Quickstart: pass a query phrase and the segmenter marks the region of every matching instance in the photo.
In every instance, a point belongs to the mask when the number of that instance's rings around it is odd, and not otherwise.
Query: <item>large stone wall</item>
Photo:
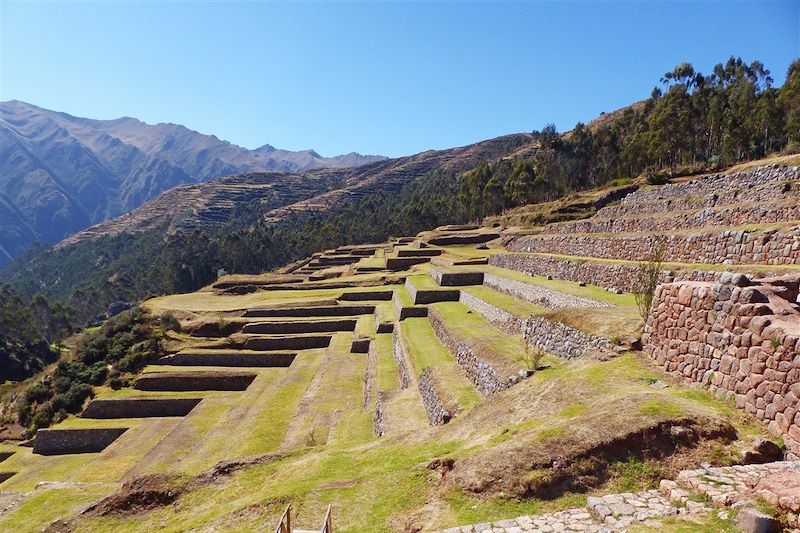
[[[445,407],[442,398],[437,389],[433,368],[429,367],[424,370],[419,377],[418,382],[418,387],[427,416],[431,425],[442,425],[447,423],[451,418],[451,414]]]
[[[290,367],[297,354],[293,352],[254,353],[250,354],[236,353],[181,352],[162,357],[157,360],[157,364],[176,366],[209,366],[232,367]]]
[[[536,235],[520,237],[512,241],[508,246],[511,251],[530,253],[543,253],[587,256],[606,259],[645,260],[657,246],[659,242],[663,243],[663,260],[673,262],[727,264],[757,264],[784,265],[800,263],[800,225],[786,230],[749,231],[745,230],[713,232],[703,232],[659,235],[622,235],[608,236],[569,234],[551,235]]]
[[[375,309],[374,305],[324,305],[322,306],[282,307],[268,308],[255,308],[246,310],[242,316],[245,317],[305,317],[338,316],[353,316],[373,313]]]
[[[449,350],[470,381],[474,383],[478,391],[485,396],[489,396],[507,388],[514,384],[517,377],[514,373],[506,379],[501,375],[499,369],[495,369],[488,361],[486,357],[479,353],[479,349],[450,332],[442,319],[436,311],[431,309],[428,314],[429,321],[436,335]]]
[[[308,349],[325,348],[329,346],[332,336],[330,335],[299,335],[297,336],[254,337],[248,338],[243,345],[245,349],[260,351],[279,350],[301,350]]]
[[[143,374],[135,380],[133,387],[139,390],[156,391],[185,391],[218,390],[241,391],[246,389],[255,378],[257,374],[251,373],[189,371],[191,372],[152,372]]]
[[[734,227],[757,223],[766,224],[796,220],[800,220],[800,200],[793,200],[788,203],[759,204],[755,205],[750,204],[716,207],[707,207],[695,210],[669,212],[659,216],[638,212],[623,218],[601,218],[593,217],[588,219],[548,224],[542,232],[548,234],[575,233],[623,233],[646,232],[667,232],[686,229],[714,227]]]
[[[540,256],[517,253],[502,253],[490,255],[490,264],[496,266],[524,273],[529,275],[550,276],[554,278],[596,285],[610,290],[633,291],[637,272],[637,266],[633,265],[606,263],[580,259],[569,259]],[[723,273],[715,271],[691,270],[693,271],[663,271],[660,279],[660,283],[666,283],[683,280],[698,281],[715,281]]]
[[[654,214],[680,210],[695,209],[749,202],[756,203],[767,203],[779,200],[800,200],[800,167],[763,166],[736,173],[711,175],[692,181],[639,190],[623,198],[619,206],[609,206],[599,210],[594,218],[617,218],[629,215]]]
[[[33,444],[33,453],[44,455],[52,455],[101,452],[127,430],[127,428],[95,428],[93,429],[38,429]]]
[[[406,279],[405,286],[414,305],[424,305],[432,303],[447,301],[459,301],[459,289],[418,289],[410,279]]]
[[[590,356],[602,359],[607,359],[615,354],[614,347],[608,339],[587,333],[558,322],[551,321],[541,317],[531,316],[525,323],[523,329],[523,337],[528,344],[558,357],[567,358]]]
[[[249,323],[243,326],[242,333],[249,334],[292,334],[355,331],[356,319],[326,319],[324,320],[288,320],[269,322],[259,322]]]
[[[612,307],[608,303],[572,295],[523,282],[487,273],[484,277],[484,285],[490,288],[517,298],[543,307],[552,308],[586,307],[587,308]]]
[[[135,399],[95,399],[81,412],[81,417],[86,418],[106,419],[123,418],[166,417],[173,417],[186,416],[203,398],[137,398]]]
[[[643,334],[644,350],[668,371],[687,380],[704,384],[717,396],[735,400],[737,405],[767,422],[771,431],[783,436],[789,450],[800,457],[800,308],[797,304],[800,290],[800,276],[766,279],[752,282],[743,276],[726,274],[718,283],[675,283],[663,285],[657,289],[653,306]]]

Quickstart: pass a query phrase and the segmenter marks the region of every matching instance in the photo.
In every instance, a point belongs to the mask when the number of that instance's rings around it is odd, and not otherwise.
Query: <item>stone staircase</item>
[[[733,514],[727,509],[738,509],[738,526],[745,532],[760,532],[781,531],[782,526],[776,519],[753,508],[756,501],[763,501],[785,513],[789,528],[797,528],[800,523],[800,461],[780,461],[772,463],[723,467],[704,467],[680,472],[675,480],[662,480],[659,490],[614,494],[588,498],[586,507],[569,509],[548,514],[521,516],[517,518],[450,528],[438,533],[510,533],[579,531],[603,533],[622,532],[643,523],[658,527],[658,518],[681,516],[702,518],[717,507],[720,518],[730,518]]]

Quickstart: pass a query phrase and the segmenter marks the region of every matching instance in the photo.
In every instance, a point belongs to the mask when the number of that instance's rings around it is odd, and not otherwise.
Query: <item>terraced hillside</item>
[[[224,276],[198,292],[152,298],[142,304],[152,315],[172,314],[181,321],[180,331],[167,331],[166,354],[158,354],[128,388],[99,388],[82,413],[38,433],[30,445],[1,444],[0,529],[17,531],[236,530],[274,530],[288,506],[292,525],[318,529],[329,506],[336,531],[498,531],[603,530],[732,531],[747,520],[791,523],[800,513],[800,487],[796,487],[798,442],[794,439],[797,409],[800,270],[791,242],[786,256],[755,250],[776,239],[795,238],[796,217],[767,223],[762,215],[696,227],[697,238],[681,231],[686,219],[703,209],[732,213],[763,193],[777,206],[792,204],[799,169],[771,168],[634,192],[585,221],[548,225],[528,235],[487,226],[449,226],[384,243],[331,249],[270,274]],[[663,311],[642,319],[630,283],[642,257],[612,243],[628,238],[647,243],[652,223],[663,233],[695,243],[711,235],[733,234],[731,244],[699,246],[695,259],[666,264],[655,302]],[[738,260],[742,242],[753,244],[748,261]],[[752,343],[757,326],[775,336]],[[703,262],[725,251],[733,263]],[[732,193],[712,201],[722,182]],[[574,238],[554,253],[550,241]],[[688,209],[662,209],[667,201]],[[580,248],[595,239],[605,246]]]
[[[80,232],[63,241],[59,246],[65,246],[88,239],[125,232],[136,232],[167,224],[171,230],[210,226],[230,221],[236,210],[246,206],[249,211],[263,214],[268,222],[277,223],[295,214],[314,214],[379,191],[392,192],[434,170],[446,173],[457,173],[477,165],[481,161],[498,159],[514,152],[534,153],[539,146],[531,134],[515,134],[484,141],[468,146],[438,151],[429,151],[411,156],[386,160],[347,169],[322,169],[299,173],[255,173],[219,178],[205,183],[176,187],[123,216],[97,225]]]

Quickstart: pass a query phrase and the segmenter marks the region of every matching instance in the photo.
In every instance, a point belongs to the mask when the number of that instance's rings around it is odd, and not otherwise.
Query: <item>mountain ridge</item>
[[[266,144],[255,150],[246,149],[212,135],[207,135],[173,123],[148,124],[131,116],[107,120],[78,117],[62,112],[49,110],[17,100],[0,102],[0,191],[5,197],[0,204],[0,220],[5,221],[0,231],[0,265],[17,255],[35,241],[56,242],[86,227],[126,213],[162,192],[180,184],[202,182],[219,176],[260,171],[304,171],[314,168],[348,167],[383,160],[383,156],[367,156],[352,152],[332,157],[322,157],[315,150],[292,151],[279,149]]]

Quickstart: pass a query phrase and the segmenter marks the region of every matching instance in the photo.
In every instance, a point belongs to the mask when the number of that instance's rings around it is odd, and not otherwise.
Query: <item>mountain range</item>
[[[303,172],[311,169],[352,167],[385,160],[383,156],[369,156],[353,153],[325,158],[312,150],[286,151],[267,145],[251,150],[235,145],[211,135],[200,134],[181,125],[162,123],[153,125],[128,117],[111,120],[96,120],[76,117],[18,101],[0,102],[0,266],[37,241],[54,243],[82,229],[128,212],[165,191],[178,185],[203,182],[219,176],[265,171],[276,172]]]

